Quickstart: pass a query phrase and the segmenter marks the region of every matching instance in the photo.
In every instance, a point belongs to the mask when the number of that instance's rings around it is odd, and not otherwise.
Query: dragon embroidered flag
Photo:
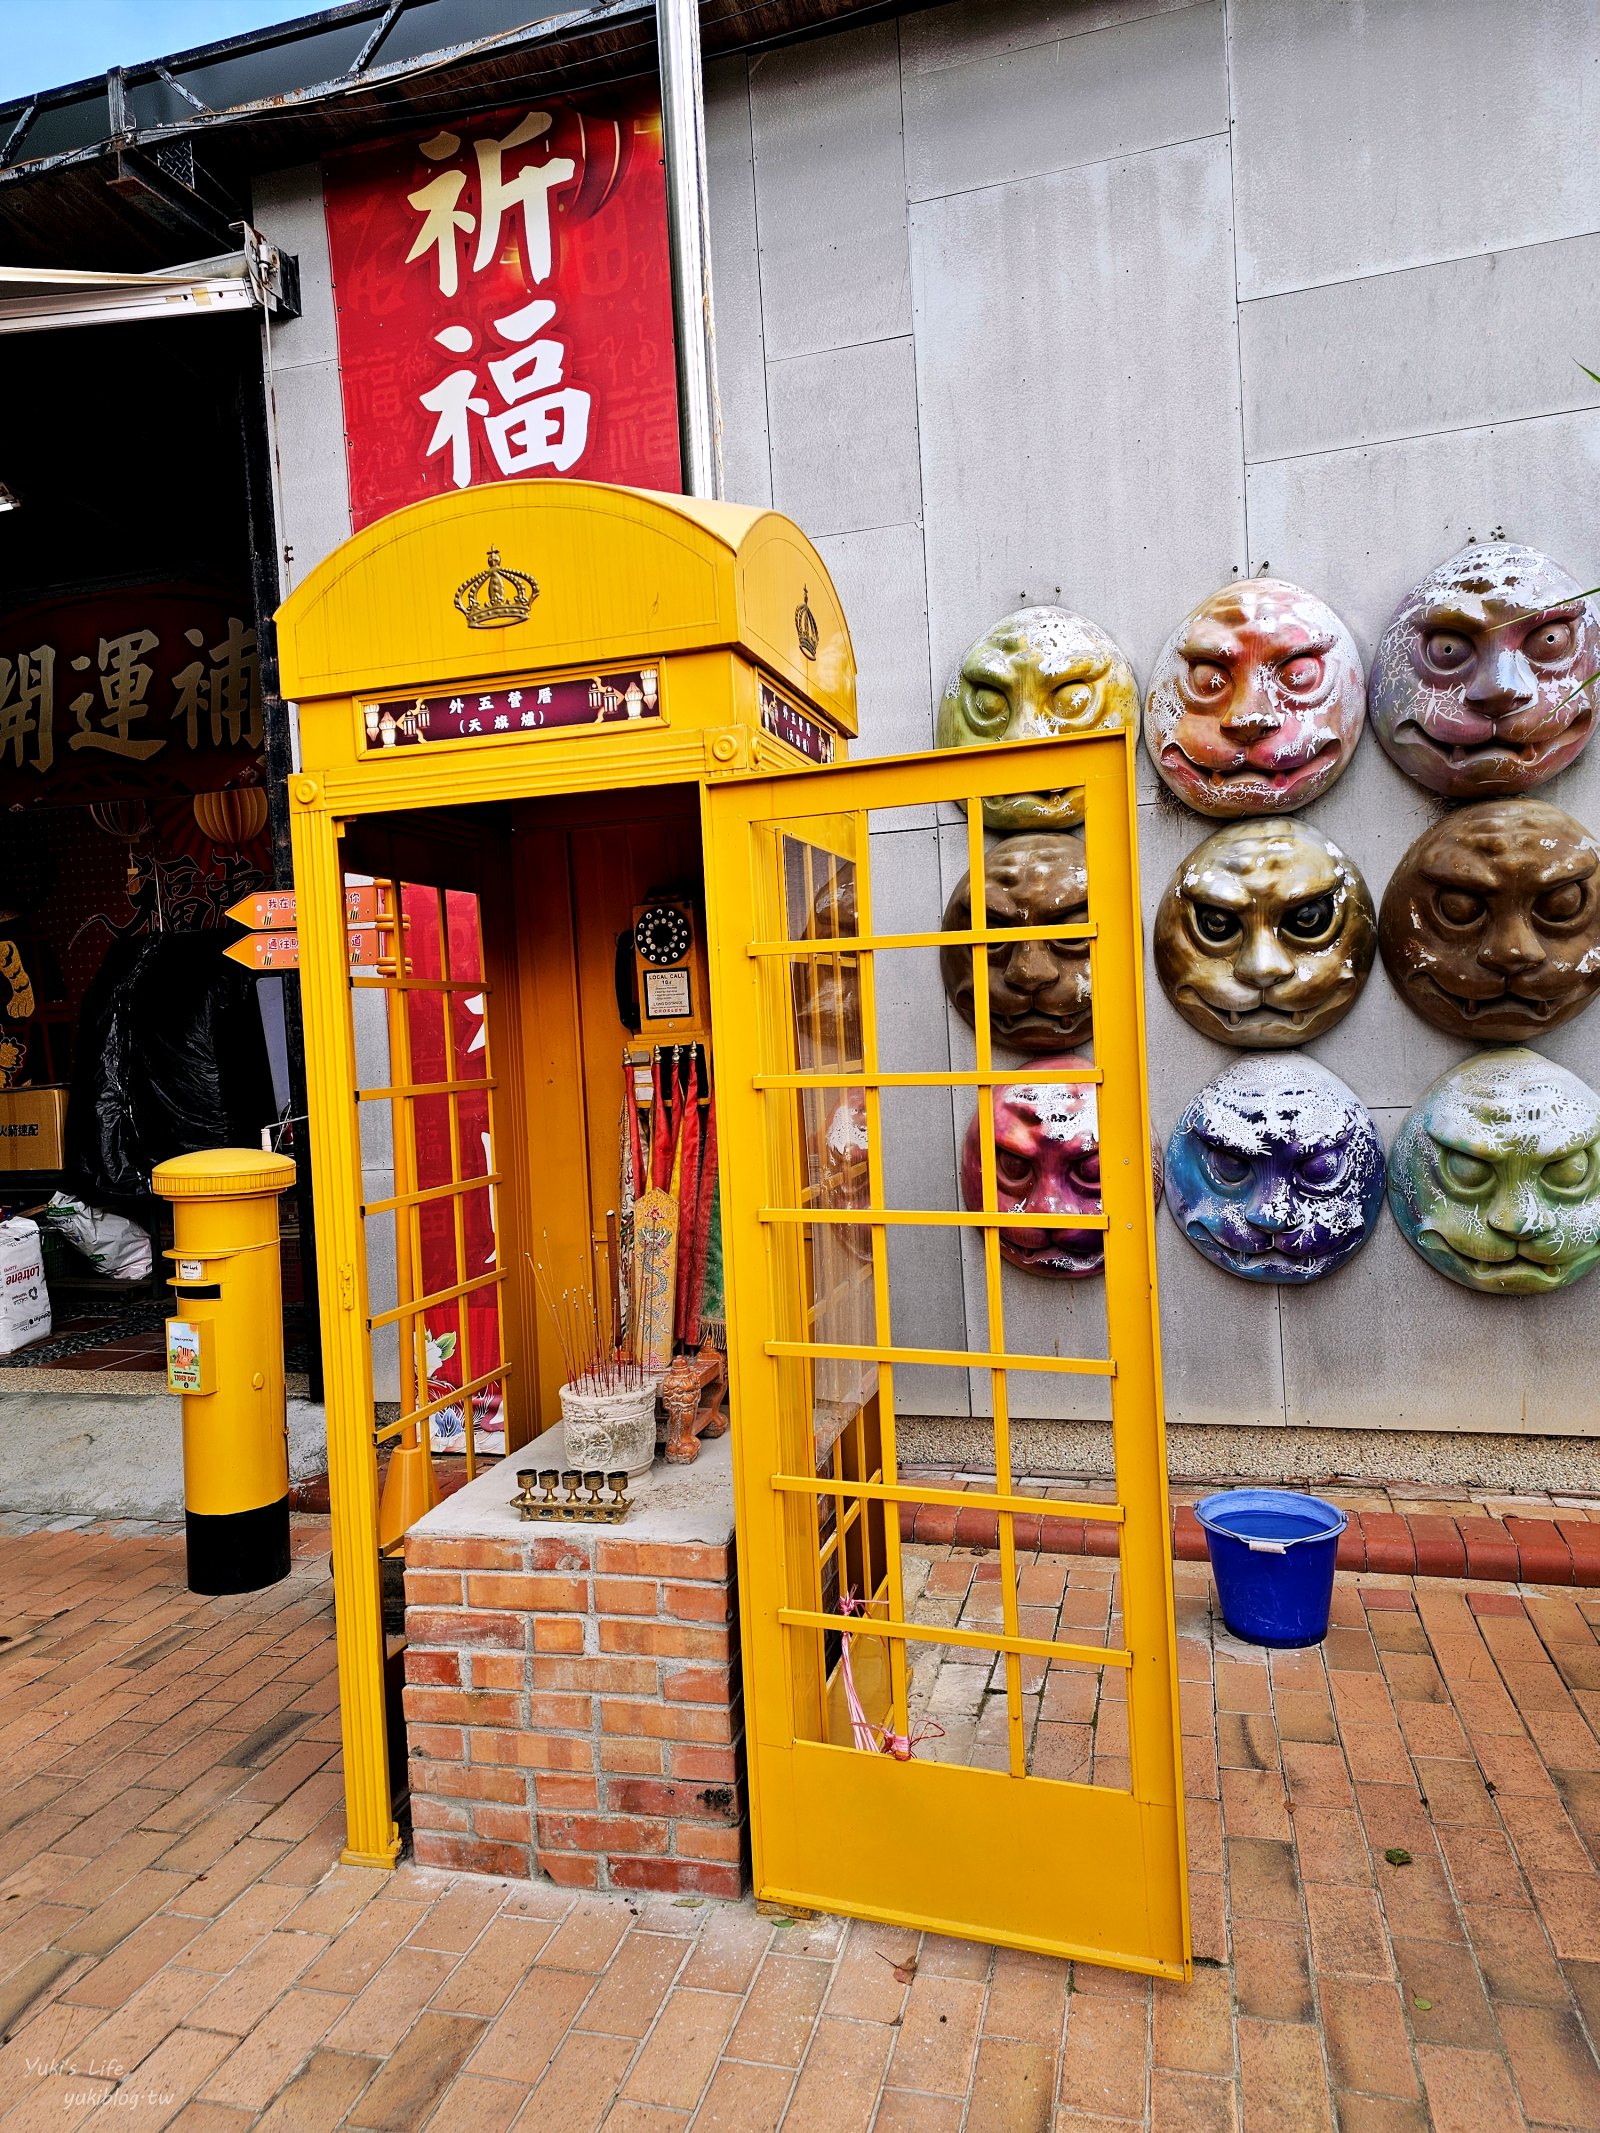
[[[681,487],[660,107],[652,89],[592,99],[547,98],[327,158],[324,174],[353,523],[357,529],[419,497],[499,479],[566,475],[674,491]]]

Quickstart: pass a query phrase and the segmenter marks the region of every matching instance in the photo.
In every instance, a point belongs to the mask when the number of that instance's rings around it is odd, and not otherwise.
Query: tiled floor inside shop
[[[150,1373],[164,1377],[164,1319],[171,1308],[170,1299],[156,1298],[136,1303],[83,1301],[55,1310],[50,1334],[6,1356],[3,1367],[7,1370],[100,1370]]]
[[[41,1382],[33,1373],[107,1373],[150,1380],[127,1390],[165,1391],[165,1321],[174,1308],[170,1294],[163,1291],[130,1299],[79,1297],[56,1303],[50,1333],[0,1358],[0,1389],[39,1389]],[[299,1307],[291,1306],[286,1314],[286,1352],[292,1389],[303,1395],[305,1388]]]
[[[338,1734],[327,1521],[301,1519],[293,1577],[268,1593],[221,1601],[190,1596],[172,1528],[0,1527],[0,2129],[332,2130],[731,2133],[988,2133],[1149,2127],[1163,2133],[1486,2133],[1600,2126],[1600,1592],[1342,1575],[1326,1646],[1268,1657],[1221,1630],[1203,1565],[1176,1567],[1196,1966],[1187,1987],[885,1928],[760,1916],[751,1904],[577,1896],[552,1887],[340,1866]],[[992,1606],[991,1556],[941,1544],[910,1551],[933,1620]],[[1025,1563],[1033,1604],[1109,1623],[1115,1565],[1089,1557]],[[927,1679],[952,1751],[982,1755],[991,1684]],[[1050,1719],[1045,1684],[1036,1723],[1084,1726],[1114,1760],[1114,1712]]]

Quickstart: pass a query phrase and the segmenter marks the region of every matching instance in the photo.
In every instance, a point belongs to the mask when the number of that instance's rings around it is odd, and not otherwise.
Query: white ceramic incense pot
[[[605,1391],[585,1389],[584,1380],[562,1385],[559,1395],[565,1432],[566,1466],[584,1471],[615,1472],[623,1469],[631,1476],[647,1471],[655,1458],[658,1377],[653,1374],[638,1388]]]

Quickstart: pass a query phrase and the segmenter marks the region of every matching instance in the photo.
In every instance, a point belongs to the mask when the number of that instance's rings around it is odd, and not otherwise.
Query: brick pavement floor
[[[24,1530],[0,1521],[0,2129],[332,2130],[551,2133],[802,2133],[1030,2133],[1030,2129],[1275,2133],[1505,2133],[1526,2126],[1600,2129],[1600,1594],[1343,1576],[1326,1647],[1268,1657],[1229,1639],[1214,1616],[1203,1567],[1177,1569],[1197,1964],[1188,1988],[886,1928],[763,1917],[747,1904],[589,1896],[402,1868],[390,1874],[341,1866],[337,1718],[326,1522],[305,1519],[292,1578],[264,1595],[203,1601],[185,1591],[181,1541],[171,1530]],[[930,1549],[930,1580],[961,1586],[966,1551]]]

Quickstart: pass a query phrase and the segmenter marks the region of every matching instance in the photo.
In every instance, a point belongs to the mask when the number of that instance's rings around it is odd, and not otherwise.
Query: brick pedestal
[[[738,1896],[745,1881],[746,1818],[729,1439],[709,1442],[691,1468],[656,1468],[633,1484],[638,1504],[620,1527],[520,1521],[509,1505],[516,1467],[563,1465],[559,1430],[480,1476],[410,1529],[406,1546],[406,1714],[415,1856],[420,1864],[517,1877],[544,1875],[566,1886]]]

